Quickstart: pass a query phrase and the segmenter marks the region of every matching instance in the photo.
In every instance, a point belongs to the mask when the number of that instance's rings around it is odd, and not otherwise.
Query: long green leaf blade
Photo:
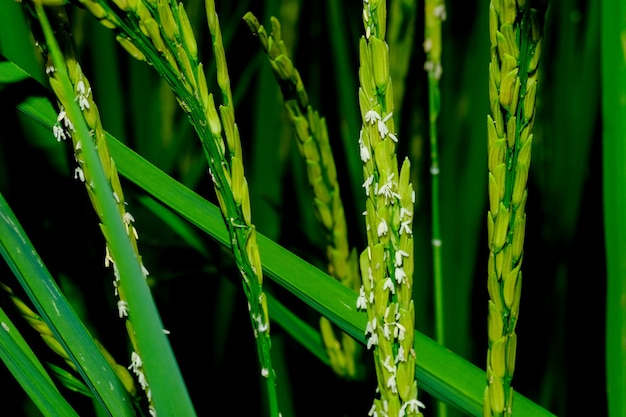
[[[53,417],[61,415],[69,417],[78,416],[77,414],[57,389],[41,363],[4,311],[0,307],[0,357],[10,371],[45,417]]]
[[[92,338],[67,301],[41,260],[3,196],[0,193],[0,252],[42,317],[72,360],[90,388],[112,416],[134,416],[134,411],[127,394],[119,380],[97,347]]]
[[[626,7],[623,1],[602,1],[601,6],[602,111],[603,121],[603,189],[605,234],[607,265],[606,360],[608,402],[609,416],[626,416],[626,351],[624,344],[626,336],[626,310],[623,303],[626,298],[626,264],[623,257],[626,252],[626,83]]]

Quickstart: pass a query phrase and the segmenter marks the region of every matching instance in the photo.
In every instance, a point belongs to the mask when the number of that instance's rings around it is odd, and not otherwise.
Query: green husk
[[[398,139],[393,117],[394,106],[392,81],[389,74],[389,50],[385,41],[386,17],[386,3],[382,1],[364,1],[363,6],[363,21],[366,33],[359,42],[359,77],[360,81],[359,98],[362,120],[359,144],[363,165],[364,187],[367,199],[365,215],[368,247],[361,253],[360,261],[363,284],[357,303],[357,308],[367,311],[368,321],[365,331],[368,349],[373,348],[374,361],[378,383],[377,394],[370,412],[415,416],[422,415],[419,409],[425,406],[417,399],[418,391],[414,372],[416,353],[413,348],[414,310],[411,290],[413,279],[413,244],[412,229],[415,195],[409,179],[410,163],[406,158],[399,169],[396,151]]]
[[[526,223],[525,206],[527,195],[527,181],[530,164],[538,65],[542,33],[543,10],[532,8],[514,0],[490,2],[489,21],[492,58],[489,68],[489,94],[492,113],[488,118],[489,211],[488,216],[489,241],[488,284],[490,299],[488,303],[488,348],[484,416],[512,415],[513,393],[511,386],[514,367],[514,356],[505,352],[515,352],[517,337],[515,331],[519,310],[521,287],[524,230]],[[502,349],[505,339],[508,349]]]
[[[36,5],[37,18],[42,26],[45,38],[44,52],[50,52],[50,83],[59,101],[61,110],[54,129],[55,135],[59,141],[71,136],[78,166],[74,176],[84,182],[92,204],[101,221],[101,229],[106,241],[105,266],[113,265],[115,278],[114,285],[119,296],[118,307],[120,318],[129,317],[126,323],[133,352],[131,367],[145,393],[151,412],[158,409],[162,415],[171,415],[172,397],[180,397],[180,406],[192,415],[194,411],[169,343],[165,337],[158,313],[146,282],[148,273],[137,250],[137,232],[132,224],[134,219],[126,210],[124,198],[114,161],[110,157],[104,137],[104,132],[89,84],[71,50],[71,42],[62,52],[58,47],[42,6]],[[63,12],[59,11],[56,18],[66,22]],[[48,337],[48,342],[54,344],[54,340]]]
[[[252,13],[248,12],[243,18],[252,33],[256,36],[267,55],[282,92],[286,111],[294,130],[298,150],[306,165],[307,178],[313,194],[314,207],[316,216],[325,233],[328,268],[330,275],[348,287],[356,291],[360,288],[361,280],[358,271],[356,252],[349,247],[347,224],[337,178],[336,168],[325,120],[309,103],[307,94],[298,71],[293,64],[282,39],[280,22],[275,18],[271,18],[272,28],[270,35]],[[338,375],[352,379],[359,377],[357,365],[360,349],[353,339],[343,333],[338,339],[334,328],[326,318],[320,317],[320,327],[333,369]]]

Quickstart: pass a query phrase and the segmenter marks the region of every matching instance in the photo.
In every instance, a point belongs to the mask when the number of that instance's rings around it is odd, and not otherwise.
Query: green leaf
[[[46,365],[55,376],[55,378],[61,382],[63,386],[75,392],[78,392],[88,397],[94,397],[93,393],[89,389],[81,380],[77,378],[70,372],[66,370],[51,363],[47,363]]]
[[[626,310],[623,303],[626,298],[626,264],[623,257],[626,252],[626,62],[626,6],[621,1],[606,1],[601,3],[601,42],[603,141],[603,190],[605,234],[607,265],[606,359],[608,403],[609,415],[613,417],[626,416],[626,351],[624,347],[624,336],[626,332]]]
[[[24,71],[17,65],[9,61],[0,61],[0,84],[9,83],[16,83],[30,78],[29,74]]]
[[[61,415],[69,417],[79,416],[60,393],[36,356],[4,311],[0,307],[0,356],[7,367],[45,417],[46,416],[52,417]]]
[[[83,324],[76,315],[41,260],[3,196],[0,193],[0,252],[40,314],[81,374],[87,384],[112,416],[133,416],[134,412],[126,392]]]

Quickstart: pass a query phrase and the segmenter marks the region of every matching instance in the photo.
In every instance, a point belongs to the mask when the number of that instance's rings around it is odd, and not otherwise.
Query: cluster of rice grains
[[[417,398],[418,392],[415,376],[414,327],[414,309],[412,297],[413,253],[412,226],[415,194],[410,181],[410,164],[406,158],[399,172],[396,151],[397,138],[393,118],[393,93],[389,70],[389,49],[385,41],[386,19],[386,5],[384,0],[363,0],[363,21],[366,33],[359,42],[359,101],[362,118],[359,145],[365,181],[363,185],[366,196],[366,208],[365,212],[368,246],[359,257],[363,284],[357,302],[357,307],[367,311],[368,321],[366,332],[368,350],[373,348],[378,385],[376,397],[369,414],[373,416],[418,416],[423,405]]]
[[[262,375],[267,382],[271,414],[278,415],[274,372],[271,364],[270,349],[269,322],[266,297],[262,290],[263,275],[254,226],[251,222],[250,198],[244,173],[241,144],[235,118],[229,77],[218,18],[213,0],[206,0],[207,19],[212,38],[217,70],[217,80],[221,91],[222,104],[216,108],[213,94],[209,94],[203,66],[198,59],[198,46],[188,16],[182,4],[165,0],[80,0],[81,4],[88,10],[106,27],[116,32],[118,42],[136,59],[148,62],[171,87],[182,109],[186,112],[202,143],[212,177],[217,198],[231,238],[233,250],[242,278],[257,346]],[[92,106],[87,85],[82,83],[84,91],[78,89],[79,96],[89,101],[88,111]],[[125,313],[121,306],[120,314]]]
[[[74,48],[72,42],[67,42],[64,51],[64,61],[53,66],[50,62],[46,69],[51,86],[59,102],[60,111],[56,122],[53,127],[53,134],[58,141],[70,139],[73,144],[75,158],[77,166],[74,170],[74,178],[83,182],[93,206],[100,219],[103,233],[106,238],[105,222],[92,178],[92,169],[83,156],[83,137],[76,133],[74,125],[65,109],[77,102],[85,122],[89,130],[89,139],[94,141],[95,148],[118,211],[136,258],[140,263],[144,279],[150,274],[142,263],[137,244],[138,233],[133,224],[134,218],[127,210],[123,192],[114,160],[110,157],[104,130],[88,79],[83,73],[74,53]],[[144,373],[138,345],[132,323],[129,319],[129,310],[118,268],[107,243],[105,249],[105,266],[113,268],[114,276],[113,286],[115,294],[118,298],[117,305],[119,317],[126,319],[129,339],[133,348],[131,369],[137,378],[149,404],[150,415],[157,415],[152,403],[150,386]],[[127,372],[123,372],[110,355],[105,355],[131,395],[136,395],[135,387]],[[70,82],[75,94],[68,97],[62,84],[66,81]],[[66,19],[65,15],[59,12],[56,19]],[[58,68],[60,63],[66,68]]]
[[[361,285],[356,251],[349,246],[346,220],[338,183],[335,163],[330,144],[325,120],[309,105],[308,97],[299,73],[290,59],[281,36],[280,21],[272,17],[272,30],[270,35],[252,13],[248,12],[244,18],[252,33],[256,35],[268,57],[274,73],[280,85],[288,117],[294,128],[298,149],[306,165],[307,178],[312,189],[315,213],[325,232],[327,245],[326,249],[329,274],[351,289],[358,291]],[[335,330],[328,319],[321,317],[320,322],[321,333],[329,358],[331,366],[336,374],[348,378],[357,378],[356,358],[359,351],[357,342],[347,334],[341,332],[341,341],[337,338]]]
[[[526,215],[527,181],[531,155],[538,67],[541,46],[543,11],[530,7],[530,1],[520,0],[492,0],[489,9],[491,60],[489,68],[489,93],[491,113],[488,117],[488,149],[489,191],[488,240],[490,253],[488,263],[488,331],[487,384],[484,394],[484,416],[512,415],[513,391],[511,385],[515,365],[516,339],[515,327],[518,318],[522,276],[521,269]]]

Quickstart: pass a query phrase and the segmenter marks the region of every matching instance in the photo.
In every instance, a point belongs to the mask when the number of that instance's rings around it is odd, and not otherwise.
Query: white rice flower
[[[374,180],[374,176],[372,175],[370,175],[365,181],[362,186],[365,188],[366,196],[369,196],[370,192],[370,187]]]
[[[412,399],[410,400],[405,402],[402,406],[399,412],[399,416],[402,417],[406,415],[406,414],[407,409],[410,413],[419,413],[419,408],[423,408],[424,409],[426,408],[424,404],[420,401],[416,399]]]
[[[387,381],[387,388],[390,388],[393,394],[397,393],[397,387],[395,374],[389,377]]]
[[[389,276],[385,281],[383,289],[389,289],[393,295],[394,292],[395,294],[395,287],[391,278]]]
[[[372,348],[374,346],[378,345],[378,335],[375,333],[369,337],[367,344],[367,348],[368,350]]]
[[[364,162],[365,163],[369,161],[371,157],[369,150],[362,142],[360,145],[360,157],[363,163]]]
[[[381,237],[386,234],[387,234],[388,230],[388,227],[386,222],[385,219],[381,219],[381,221],[378,226],[377,231],[379,237]]]
[[[401,250],[397,250],[395,254],[395,266],[398,267],[402,265],[403,263],[403,258],[409,257],[409,254],[405,251]]]
[[[397,267],[396,266],[394,275],[397,283],[400,284],[402,284],[405,280],[407,276],[406,273],[402,267]]]
[[[126,301],[120,300],[119,300],[117,304],[119,317],[121,318],[129,316],[128,315],[128,304]]]
[[[371,124],[373,124],[376,122],[381,120],[382,119],[380,115],[374,110],[370,110],[366,113],[365,117],[365,121]]]
[[[360,291],[359,297],[357,299],[357,305],[356,305],[358,310],[366,310],[367,308],[367,300],[364,288],[365,287],[361,286]]]

